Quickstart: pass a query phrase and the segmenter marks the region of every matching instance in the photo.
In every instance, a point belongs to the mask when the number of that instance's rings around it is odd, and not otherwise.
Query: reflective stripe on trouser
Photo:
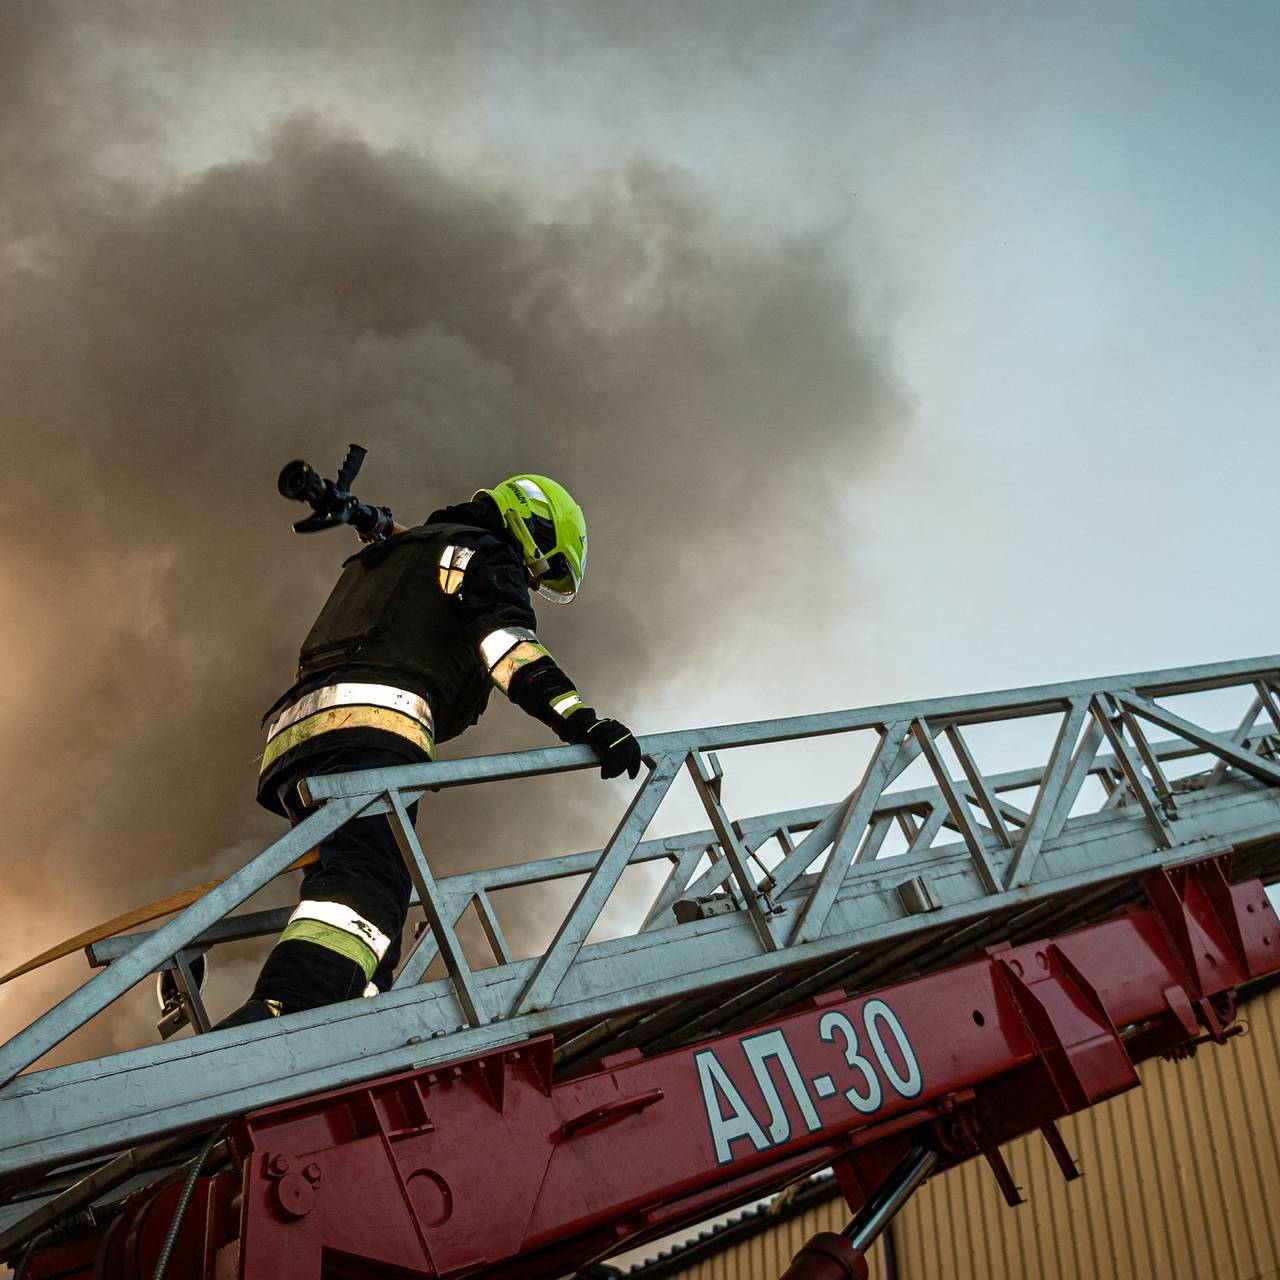
[[[350,908],[336,902],[304,900],[293,913],[280,938],[281,943],[294,940],[311,942],[334,951],[360,965],[367,982],[371,980],[379,962],[388,950],[390,939],[372,923]]]
[[[339,904],[373,926],[389,942],[371,977],[380,989],[387,989],[400,955],[400,944],[411,888],[408,872],[386,814],[351,820],[319,844],[319,860],[304,870],[299,898],[305,903]],[[356,962],[337,951],[292,933],[288,942],[281,941],[266,962],[254,993],[257,997],[281,1000],[287,1013],[361,996],[368,988],[367,956]],[[282,808],[295,826],[308,813],[297,793],[299,777],[404,765],[405,758],[382,746],[344,746],[310,754],[273,783]],[[411,822],[416,818],[417,803],[408,807]]]

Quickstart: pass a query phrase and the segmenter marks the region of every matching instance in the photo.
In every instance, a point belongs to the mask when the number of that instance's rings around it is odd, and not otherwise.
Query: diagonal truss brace
[[[1035,798],[1029,820],[1018,841],[1005,878],[1006,887],[1013,888],[1030,883],[1037,862],[1049,833],[1055,813],[1062,804],[1064,813],[1071,803],[1064,791],[1068,778],[1078,787],[1083,781],[1088,769],[1072,768],[1077,742],[1088,711],[1089,699],[1077,697],[1070,699],[1049,757],[1049,761]]]
[[[1202,728],[1132,691],[1115,694],[1119,702],[1137,715],[1202,747],[1259,781],[1272,785],[1280,784],[1280,767],[1229,737]],[[1268,710],[1274,714],[1274,705],[1269,703]]]
[[[988,892],[998,892],[1001,886],[997,872],[988,855],[988,848],[982,830],[976,822],[968,803],[959,792],[935,741],[934,731],[927,720],[921,717],[913,722],[912,731],[940,787],[952,817],[964,838],[980,880]]]
[[[707,773],[700,752],[688,756],[687,764],[696,789],[710,820],[747,910],[754,929],[763,949],[774,950],[779,946],[773,932],[768,899],[758,889],[748,865],[748,852],[729,820],[719,795],[718,779]]]
[[[489,1020],[484,1002],[454,928],[454,923],[424,853],[402,797],[396,790],[390,790],[385,794],[391,809],[390,818],[394,834],[435,940],[443,957],[460,1005],[469,1024],[473,1026],[482,1025]]]
[[[531,976],[511,1007],[511,1016],[528,1013],[548,1006],[602,911],[685,759],[683,753],[666,753],[655,758],[623,818],[564,920],[553,941],[537,964]]]
[[[813,940],[822,935],[829,913],[868,826],[877,801],[891,777],[904,745],[910,721],[899,720],[885,725],[859,786],[839,823],[826,864],[797,917],[790,940],[791,945]]]
[[[0,1085],[8,1082],[108,1006],[203,931],[254,894],[311,847],[369,805],[369,796],[357,796],[327,803],[130,952],[122,956],[0,1048]]]

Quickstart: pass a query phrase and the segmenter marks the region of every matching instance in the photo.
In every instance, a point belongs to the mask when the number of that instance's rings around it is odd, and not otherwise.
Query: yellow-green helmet
[[[474,497],[485,494],[496,503],[508,528],[520,547],[525,564],[539,579],[538,594],[557,603],[567,603],[575,597],[582,583],[587,559],[587,532],[583,512],[569,493],[555,481],[542,475],[522,474],[507,479],[493,489],[478,490]]]

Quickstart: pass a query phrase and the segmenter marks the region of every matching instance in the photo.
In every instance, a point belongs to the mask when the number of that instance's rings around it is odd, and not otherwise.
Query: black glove
[[[594,709],[579,702],[564,716],[555,711],[555,703],[567,693],[576,693],[569,679],[549,655],[517,670],[509,685],[508,697],[525,711],[549,726],[566,743],[591,746],[601,761],[601,777],[607,779],[626,773],[633,779],[638,775],[642,757],[638,743],[629,729],[616,720],[598,718]]]
[[[626,726],[613,719],[596,719],[585,728],[585,732],[579,731],[578,741],[590,745],[601,762],[601,778],[608,779],[619,776],[625,772],[631,780],[637,777],[642,761],[642,753],[636,738]]]

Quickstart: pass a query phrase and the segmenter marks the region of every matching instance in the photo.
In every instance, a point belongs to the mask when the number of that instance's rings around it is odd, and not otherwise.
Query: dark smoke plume
[[[298,114],[278,124],[252,158],[218,166],[164,189],[101,175],[94,165],[112,130],[138,126],[79,96],[56,6],[18,4],[4,9],[0,69],[0,436],[6,467],[0,511],[5,875],[2,968],[105,916],[233,868],[282,829],[252,801],[261,711],[288,681],[299,641],[352,542],[345,534],[297,540],[273,481],[282,462],[299,455],[332,470],[352,439],[371,449],[358,489],[408,522],[517,470],[547,471],[580,495],[591,526],[591,562],[585,595],[568,611],[543,607],[544,637],[597,706],[653,732],[648,701],[674,681],[756,680],[767,691],[775,664],[804,663],[814,624],[788,626],[801,609],[823,611],[854,559],[832,500],[844,476],[899,419],[903,408],[880,341],[824,233],[783,240],[733,230],[688,175],[636,161],[575,191],[552,220],[533,213],[519,191],[485,187],[422,154],[380,151],[336,125]],[[515,814],[495,792],[424,805],[423,834],[442,871],[568,847],[601,795],[580,777]],[[84,973],[79,959],[0,991],[6,1035]],[[544,743],[542,729],[498,705],[455,753]],[[77,1054],[147,1038],[138,1014],[74,1045]],[[253,975],[247,959],[221,990],[226,1006]]]

